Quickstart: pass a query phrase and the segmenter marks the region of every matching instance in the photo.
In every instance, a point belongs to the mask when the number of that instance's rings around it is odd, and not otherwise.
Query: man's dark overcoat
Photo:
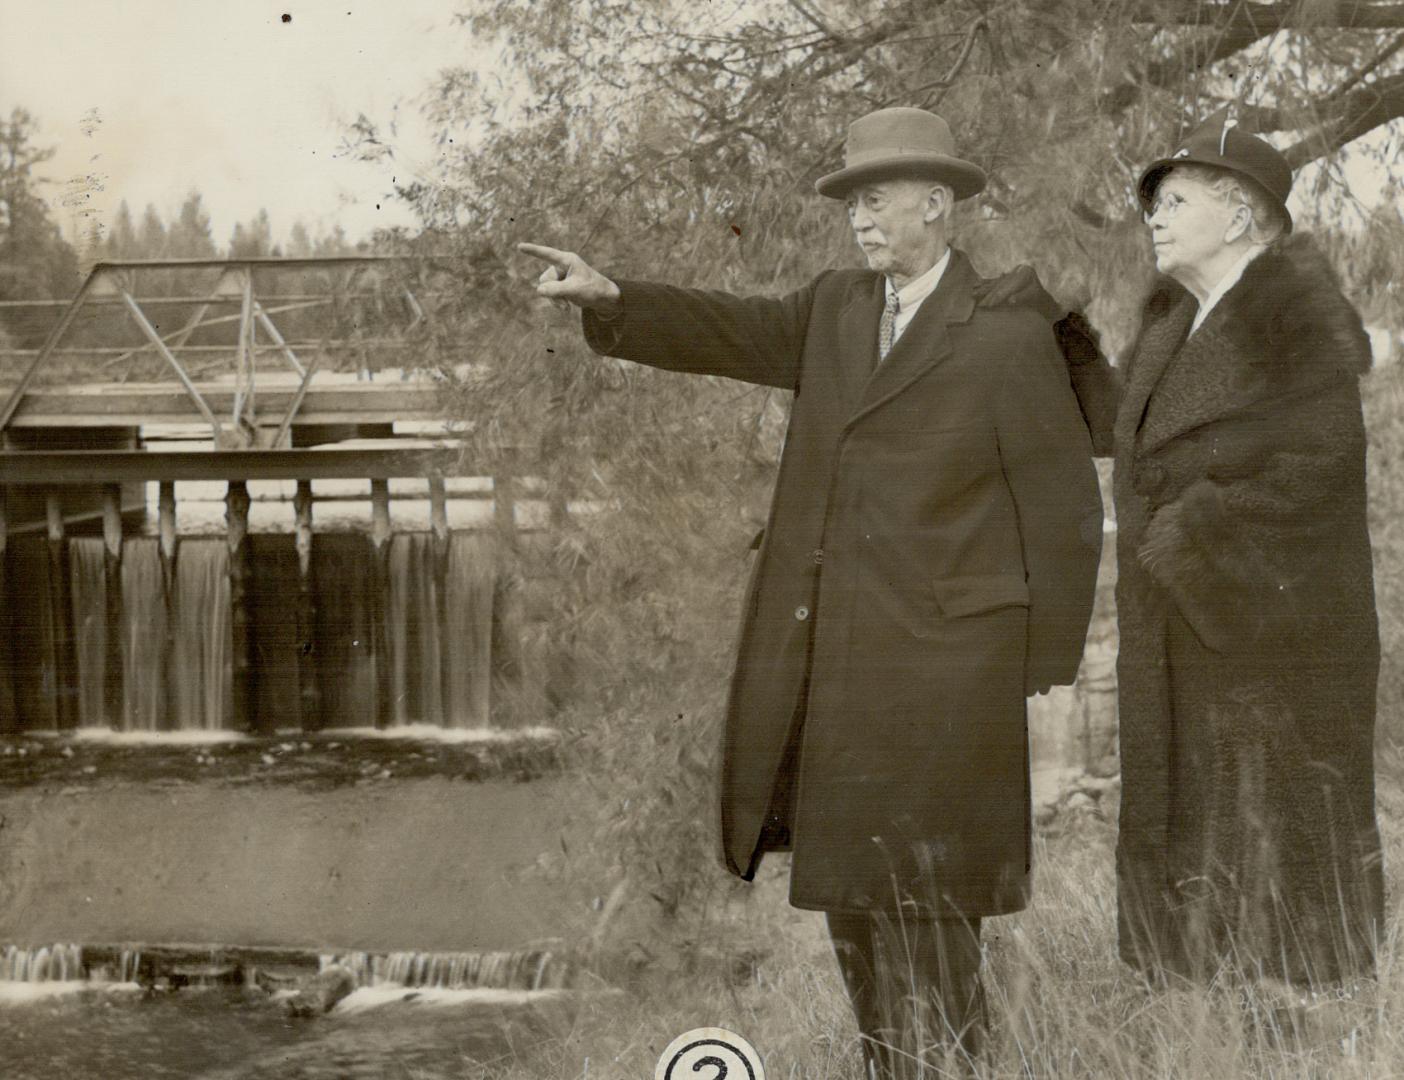
[[[1379,648],[1365,498],[1365,444],[1358,376],[1370,365],[1368,339],[1326,262],[1305,237],[1292,237],[1260,254],[1188,339],[1197,301],[1177,283],[1162,278],[1149,300],[1123,384],[1109,382],[1104,364],[1072,369],[1100,454],[1114,448],[1118,529],[1119,703],[1123,787],[1118,856],[1121,955],[1133,965],[1199,974],[1225,955],[1264,973],[1295,980],[1328,979],[1369,970],[1381,922],[1382,878],[1374,805],[1373,735]]]
[[[871,270],[831,271],[781,299],[743,297],[620,280],[624,314],[609,322],[585,313],[586,338],[596,351],[672,370],[724,376],[796,391],[769,519],[744,603],[739,652],[725,720],[720,809],[723,857],[730,871],[750,879],[764,850],[793,845],[791,902],[800,908],[877,911],[913,900],[924,913],[987,915],[1016,910],[1026,902],[1031,837],[1025,690],[1075,679],[1091,609],[1103,520],[1089,439],[1049,327],[1031,312],[977,310],[971,290],[979,280],[964,255],[955,251],[943,277],[880,366],[876,352],[885,278]]]

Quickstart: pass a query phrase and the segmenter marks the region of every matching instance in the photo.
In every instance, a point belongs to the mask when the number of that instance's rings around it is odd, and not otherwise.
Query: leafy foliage
[[[613,513],[558,518],[532,572],[548,584],[549,610],[537,624],[552,700],[598,766],[607,841],[581,861],[613,860],[622,879],[671,914],[702,910],[718,877],[701,853],[709,851],[715,740],[748,542],[762,521],[788,405],[785,395],[723,382],[661,373],[590,355],[573,316],[531,296],[538,267],[512,253],[519,239],[575,250],[609,274],[772,294],[797,286],[822,268],[856,261],[842,212],[813,193],[813,180],[839,164],[846,122],[876,107],[909,103],[934,109],[950,119],[960,152],[990,172],[989,190],[958,207],[957,240],[987,275],[1030,261],[1057,295],[1084,302],[1113,354],[1128,348],[1152,269],[1133,187],[1139,165],[1167,151],[1181,132],[1229,101],[1299,162],[1319,160],[1307,191],[1307,220],[1333,220],[1352,199],[1339,167],[1346,142],[1402,113],[1400,10],[1377,2],[1326,5],[1200,0],[1043,0],[862,3],[858,0],[756,0],[709,4],[558,0],[532,3],[467,3],[459,19],[472,55],[494,59],[440,74],[425,106],[439,133],[437,170],[400,190],[424,223],[421,234],[386,234],[387,247],[426,255],[444,294],[425,346],[426,365],[463,372],[452,407],[472,425],[471,457],[485,468],[510,449],[544,479],[551,504],[590,498]],[[1396,321],[1397,249],[1385,240],[1329,238],[1352,293]],[[354,133],[368,157],[394,155],[395,145],[362,117]],[[1394,208],[1379,209],[1384,236],[1399,228]]]

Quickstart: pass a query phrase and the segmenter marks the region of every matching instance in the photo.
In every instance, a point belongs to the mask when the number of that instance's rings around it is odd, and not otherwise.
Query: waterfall
[[[416,533],[395,536],[391,541],[388,616],[390,626],[392,695],[395,725],[422,723],[461,728],[487,726],[489,719],[493,601],[496,562],[492,538],[466,533],[451,534],[443,576],[445,625],[440,626],[438,610],[440,582],[436,570],[436,544],[431,534]]]
[[[168,630],[158,539],[152,538],[133,538],[126,541],[123,553],[122,582],[123,590],[124,730],[148,731],[172,728],[172,718],[167,715],[164,689],[166,678],[166,649]]]
[[[0,981],[29,983],[81,981],[84,977],[83,959],[81,947],[71,944],[58,944],[36,949],[22,949],[8,945],[0,955]]]
[[[178,543],[177,558],[174,641],[169,676],[174,724],[177,730],[211,730],[227,728],[232,706],[232,656],[227,546],[223,539],[183,539]]]
[[[104,707],[104,673],[106,638],[105,613],[105,550],[102,538],[74,537],[68,543],[71,585],[70,589],[78,686],[78,722],[80,726],[104,726],[107,722]]]
[[[395,535],[391,540],[389,596],[387,605],[391,654],[391,692],[394,722],[398,726],[420,723],[442,724],[442,682],[435,581],[433,536],[423,533]]]
[[[494,590],[497,570],[493,538],[467,533],[451,535],[447,576],[447,641],[443,650],[447,671],[448,701],[443,721],[445,727],[468,728],[489,726]]]
[[[56,730],[58,726],[57,705],[60,678],[56,663],[56,628],[48,598],[51,586],[47,538],[38,532],[11,537],[5,555],[8,616],[15,631],[9,640],[11,669],[14,679],[15,713],[25,730]]]
[[[371,612],[375,600],[372,546],[365,533],[318,533],[313,543],[313,566],[316,589],[315,639],[323,724],[328,727],[374,727],[376,719],[377,691]]]
[[[388,595],[377,598],[370,538],[354,533],[324,535],[313,546],[314,621],[312,629],[319,726],[370,727],[377,717],[378,679],[388,682],[391,725],[477,729],[491,726],[494,649],[501,645],[494,594],[500,563],[495,535],[460,531],[449,534],[446,546],[429,533],[401,533],[390,538]],[[65,617],[72,617],[73,694],[80,728],[114,726],[129,732],[224,730],[243,721],[233,716],[232,635],[227,544],[223,538],[183,537],[178,541],[172,597],[167,598],[159,541],[152,536],[128,536],[121,551],[121,715],[107,716],[107,557],[101,537],[74,536],[66,540],[67,575]],[[300,653],[297,560],[290,535],[250,536],[256,570],[250,590],[250,627],[257,653],[256,708],[270,727],[283,728],[300,724],[299,681],[307,673]],[[25,632],[11,635],[14,711],[22,730],[57,730],[61,660],[48,587],[50,561],[44,536],[17,537],[6,557],[10,616]],[[376,656],[373,612],[384,602],[390,654]]]
[[[322,955],[319,960],[322,969],[335,965],[347,968],[354,976],[358,987],[401,986],[408,988],[469,989],[482,988],[528,990],[565,988],[569,974],[569,963],[549,952],[537,950],[471,952],[393,952],[382,954],[359,952]]]
[[[120,954],[118,969],[118,981],[122,983],[137,983],[141,965],[141,953],[139,949],[123,949]]]

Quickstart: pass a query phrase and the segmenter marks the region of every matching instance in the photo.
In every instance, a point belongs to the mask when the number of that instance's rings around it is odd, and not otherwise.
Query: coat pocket
[[[1029,593],[1027,583],[1022,577],[1010,574],[997,574],[939,578],[932,581],[932,586],[941,615],[948,618],[958,618],[982,614],[1008,607],[1029,605]]]

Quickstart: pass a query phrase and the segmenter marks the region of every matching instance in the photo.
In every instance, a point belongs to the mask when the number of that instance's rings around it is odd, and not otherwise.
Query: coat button
[[[824,558],[824,552],[822,548],[817,548],[813,553],[813,561],[815,565],[822,565]]]
[[[794,613],[796,620],[803,621],[809,617],[810,612],[808,607],[801,605],[795,609]]]

